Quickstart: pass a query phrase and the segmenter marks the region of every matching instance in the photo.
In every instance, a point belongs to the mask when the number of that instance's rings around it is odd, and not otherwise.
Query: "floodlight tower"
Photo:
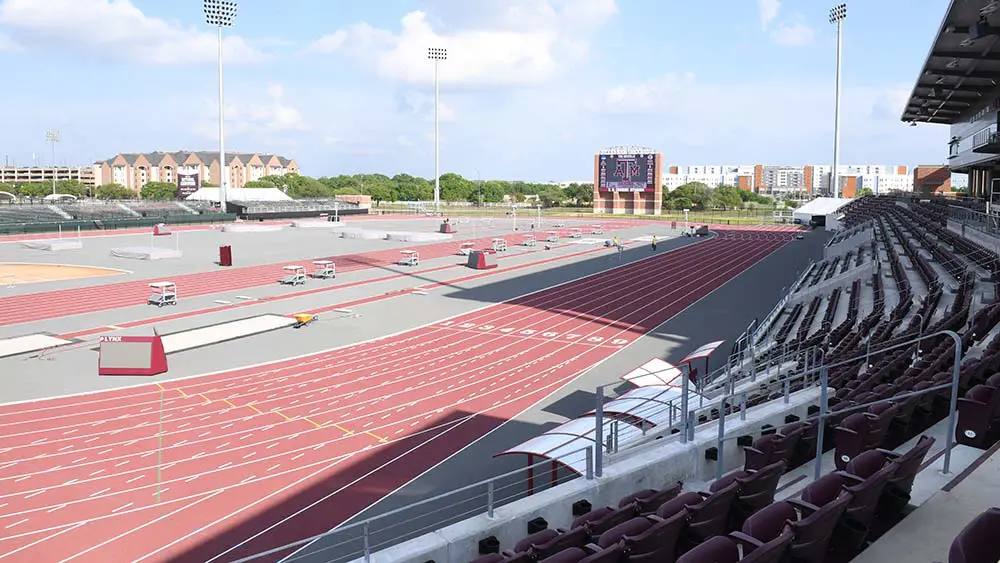
[[[55,151],[56,143],[60,142],[61,139],[59,130],[46,130],[46,141],[51,143],[52,165],[52,194],[56,195],[56,177],[57,173],[56,169],[57,167],[55,155]]]
[[[842,29],[847,13],[847,6],[845,2],[836,6],[831,9],[829,15],[829,22],[836,25],[837,35],[836,73],[835,90],[835,111],[833,167],[831,171],[831,192],[834,197],[840,197],[840,190],[838,174],[838,166],[840,143],[839,129],[840,125],[841,81]]]
[[[440,177],[439,166],[439,75],[438,71],[440,62],[447,59],[447,48],[434,48],[432,47],[428,49],[428,59],[435,61],[434,62],[434,157],[435,161],[434,166],[435,171],[434,190],[434,196],[435,212],[439,212],[440,198],[440,186],[439,181]]]
[[[207,24],[217,26],[219,117],[219,150],[220,178],[219,183],[220,205],[222,212],[226,213],[228,176],[226,172],[226,166],[224,142],[224,101],[223,78],[223,27],[232,27],[237,11],[237,3],[232,0],[204,0],[204,10]]]

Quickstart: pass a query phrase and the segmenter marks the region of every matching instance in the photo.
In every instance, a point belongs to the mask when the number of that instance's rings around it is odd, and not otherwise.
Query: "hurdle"
[[[570,230],[569,234],[569,238],[573,239],[577,239],[582,238],[582,234],[580,230],[581,229],[574,228]]]
[[[313,261],[313,265],[317,268],[310,274],[312,278],[322,279],[330,279],[336,277],[335,265],[333,261],[327,260],[319,260]]]
[[[603,228],[600,224],[596,224],[591,226],[591,234],[598,235],[604,234],[604,232]]]
[[[289,274],[287,274],[279,280],[279,284],[286,285],[304,285],[306,281],[305,267],[297,265],[290,265],[281,268]]]
[[[507,250],[507,243],[505,239],[501,238],[493,238],[492,241],[492,250],[495,252],[501,252]]]
[[[529,247],[536,247],[536,239],[535,235],[530,234],[525,236],[522,242],[522,246]]]
[[[461,244],[458,251],[458,255],[469,256],[474,249],[475,244],[470,242],[466,242]]]
[[[156,292],[147,298],[147,304],[161,307],[169,305],[177,305],[177,291],[175,282],[165,281],[148,283],[148,286]]]
[[[555,231],[547,231],[545,241],[547,242],[554,243],[559,241],[559,236],[557,232]]]
[[[401,250],[402,257],[399,262],[399,265],[408,266],[419,266],[419,255],[417,251],[411,250]]]
[[[561,221],[557,221],[553,223],[553,227],[558,228],[562,228],[566,226],[565,222]]]

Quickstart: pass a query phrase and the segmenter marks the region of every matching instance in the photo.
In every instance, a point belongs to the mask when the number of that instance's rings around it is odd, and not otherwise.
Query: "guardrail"
[[[327,563],[340,563],[363,557],[367,562],[374,552],[476,515],[485,514],[492,517],[495,509],[525,497],[535,488],[535,471],[551,471],[553,464],[584,462],[586,470],[582,477],[559,471],[548,480],[551,487],[579,478],[594,479],[594,447],[575,450],[552,460],[547,460],[443,493],[362,521],[336,527],[326,533],[314,536],[264,552],[240,559],[233,563],[244,563],[295,551],[281,558],[281,562],[292,562],[320,556]]]
[[[160,223],[168,223],[172,225],[199,224],[213,224],[231,222],[236,219],[236,214],[209,213],[196,215],[185,214],[127,219],[97,220],[72,220],[32,223],[0,223],[0,235],[35,234],[60,231],[93,230],[112,230],[145,227],[151,227]]]

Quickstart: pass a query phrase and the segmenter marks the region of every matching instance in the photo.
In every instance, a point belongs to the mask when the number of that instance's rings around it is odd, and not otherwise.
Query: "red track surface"
[[[37,293],[0,297],[0,326],[95,312],[143,304],[150,293],[148,285],[154,279],[146,279],[119,283]],[[180,295],[192,297],[276,284],[278,279],[284,275],[281,266],[308,263],[308,259],[266,265],[221,269],[169,277],[177,284]],[[389,249],[366,253],[351,254],[314,258],[335,260],[338,274],[367,268],[392,266],[401,258],[400,249]],[[410,247],[419,252],[422,260],[455,255],[458,242],[446,242]],[[493,236],[469,240],[479,247],[489,246]]]
[[[226,561],[325,531],[519,413],[788,242],[788,235],[763,237],[721,237],[402,334],[304,357],[164,384],[165,393],[156,385],[0,407],[0,558],[15,561]],[[157,443],[161,396],[163,409],[161,500],[156,503]]]

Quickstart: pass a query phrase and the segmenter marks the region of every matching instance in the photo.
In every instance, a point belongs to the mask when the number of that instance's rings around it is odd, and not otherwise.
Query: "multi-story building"
[[[90,190],[95,186],[95,167],[0,167],[0,184],[15,185],[34,183],[50,183],[54,181],[77,181]]]
[[[664,188],[670,190],[690,182],[699,182],[713,187],[721,184],[734,186],[757,193],[772,195],[788,195],[799,193],[806,195],[829,193],[831,165],[808,165],[798,166],[757,164],[753,165],[667,166],[663,182]],[[854,197],[858,190],[868,188],[874,193],[887,193],[891,191],[913,191],[913,179],[906,166],[860,165],[839,165],[837,170],[843,197]]]
[[[218,153],[205,151],[191,152],[186,151],[172,152],[156,152],[147,153],[122,153],[94,165],[95,185],[119,184],[138,192],[147,182],[161,182],[176,183],[178,174],[198,174],[200,182],[219,184],[223,174],[220,170]],[[241,188],[248,182],[271,176],[298,173],[297,163],[291,159],[276,155],[255,153],[227,153],[225,171],[229,179],[228,187]]]

